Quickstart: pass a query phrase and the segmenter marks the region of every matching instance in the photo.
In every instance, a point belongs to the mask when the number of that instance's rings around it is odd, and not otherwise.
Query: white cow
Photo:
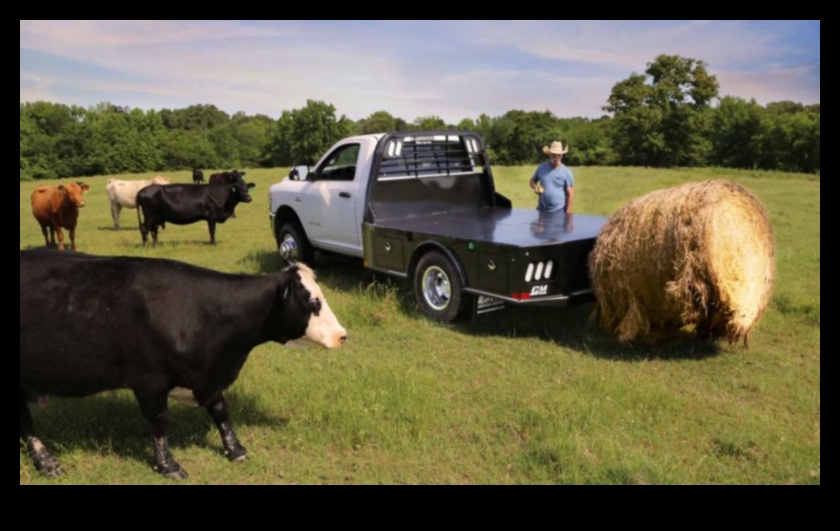
[[[110,203],[112,215],[116,231],[120,229],[119,220],[121,210],[123,207],[133,209],[137,208],[136,199],[138,192],[142,189],[152,184],[165,185],[171,184],[169,178],[158,175],[151,179],[145,180],[129,181],[113,179],[109,180],[107,184],[107,190]]]

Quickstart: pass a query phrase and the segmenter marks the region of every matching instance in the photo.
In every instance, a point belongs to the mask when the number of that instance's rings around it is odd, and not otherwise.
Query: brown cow
[[[61,228],[68,229],[70,237],[72,250],[76,251],[75,238],[75,231],[78,218],[78,209],[84,206],[83,194],[89,190],[89,185],[81,183],[70,183],[56,187],[43,185],[36,188],[32,193],[31,200],[33,215],[41,226],[47,248],[56,246],[55,235],[58,234],[58,251],[64,251],[64,237]],[[49,239],[47,234],[49,228]]]

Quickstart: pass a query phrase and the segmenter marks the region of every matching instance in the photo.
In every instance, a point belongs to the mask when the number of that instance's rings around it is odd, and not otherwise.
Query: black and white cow
[[[168,412],[167,398],[188,396],[198,405],[206,408],[220,432],[225,455],[232,461],[245,460],[246,452],[233,432],[223,392],[234,382],[253,348],[267,342],[319,345],[331,349],[343,346],[347,335],[327,303],[311,269],[302,264],[293,265],[272,276],[255,276],[226,274],[174,261],[147,258],[103,257],[36,251],[20,251],[20,437],[39,472],[54,477],[63,471],[35,434],[26,398],[52,396],[82,397],[108,390],[132,389],[153,436],[155,471],[175,479],[187,477],[171,454],[167,439]]]
[[[212,245],[216,245],[215,232],[217,223],[223,223],[233,216],[235,207],[241,202],[249,203],[253,200],[248,191],[255,185],[245,183],[241,175],[230,174],[226,178],[226,183],[211,186],[179,185],[160,186],[152,185],[141,190],[137,195],[138,219],[144,246],[147,242],[150,232],[156,245],[158,227],[164,227],[167,222],[178,225],[184,225],[207,220]]]

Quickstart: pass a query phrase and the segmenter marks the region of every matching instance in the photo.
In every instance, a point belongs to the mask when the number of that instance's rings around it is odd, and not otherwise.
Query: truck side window
[[[317,172],[319,180],[353,181],[356,173],[356,166],[360,151],[360,144],[343,145],[335,151],[329,156],[324,164]]]

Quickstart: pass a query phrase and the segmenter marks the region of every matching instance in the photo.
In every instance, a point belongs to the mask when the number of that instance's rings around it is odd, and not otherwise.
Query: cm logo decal
[[[533,287],[532,288],[530,294],[532,297],[535,296],[542,296],[547,295],[548,291],[548,285],[538,285]]]

